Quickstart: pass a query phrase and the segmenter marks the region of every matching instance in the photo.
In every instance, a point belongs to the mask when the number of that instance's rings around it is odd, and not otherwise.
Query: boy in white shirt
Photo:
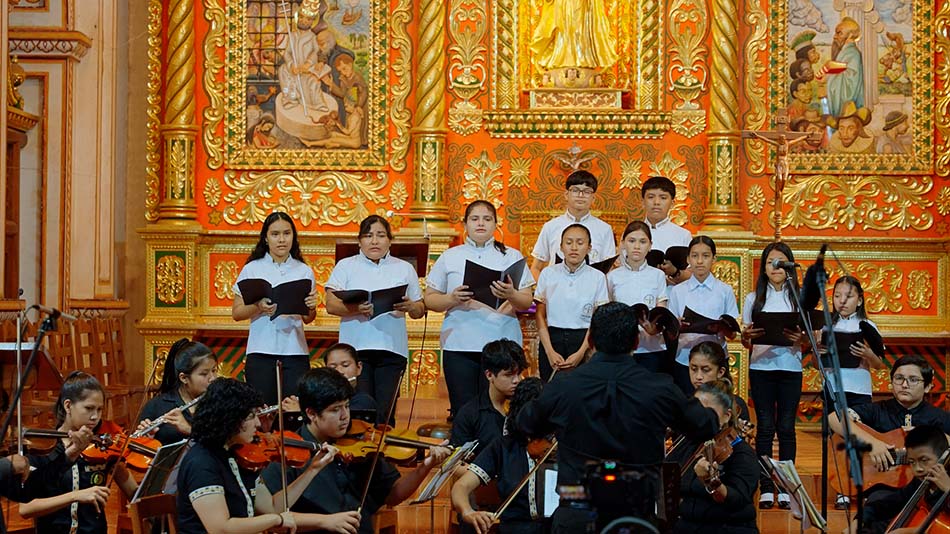
[[[652,237],[652,249],[665,252],[670,246],[681,246],[688,247],[692,237],[691,232],[671,221],[669,214],[676,195],[676,186],[669,178],[662,176],[652,176],[642,185],[641,194],[645,216],[645,222],[649,225]],[[667,282],[674,284],[687,280],[691,275],[688,269],[674,274],[678,270],[668,262],[664,262],[662,268],[669,278]]]
[[[597,178],[588,171],[578,170],[568,175],[565,185],[566,212],[544,224],[532,252],[533,260],[530,269],[536,280],[544,267],[555,263],[560,250],[562,234],[565,228],[572,224],[581,224],[591,232],[591,250],[589,256],[590,264],[616,256],[616,240],[610,225],[593,215],[590,211],[598,185]]]

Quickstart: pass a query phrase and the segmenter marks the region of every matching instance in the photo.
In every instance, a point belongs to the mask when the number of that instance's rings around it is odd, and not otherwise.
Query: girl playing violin
[[[395,506],[411,496],[433,468],[439,465],[449,454],[448,448],[433,446],[427,459],[417,468],[401,476],[394,466],[381,458],[372,470],[372,455],[367,460],[344,464],[339,458],[309,480],[291,509],[321,519],[320,530],[351,533],[373,533],[373,515],[384,505]],[[299,408],[305,415],[307,423],[300,430],[301,437],[306,441],[319,444],[333,443],[345,435],[350,425],[349,401],[355,392],[348,380],[336,370],[316,367],[305,374],[298,385]],[[281,474],[279,465],[273,464],[263,471],[263,482],[273,490],[280,486]],[[287,481],[302,479],[301,469],[288,468]],[[372,475],[365,501],[359,502],[371,470]]]
[[[37,532],[106,533],[108,529],[104,509],[111,492],[110,488],[104,485],[114,469],[114,480],[127,497],[132,497],[138,485],[123,465],[115,460],[104,463],[92,463],[80,455],[75,461],[65,465],[59,472],[49,472],[40,480],[34,480],[30,485],[34,499],[19,506],[19,513],[26,518],[35,518]],[[95,432],[102,423],[101,417],[104,404],[104,390],[96,378],[82,371],[73,371],[66,378],[54,407],[58,430],[75,434],[85,427]],[[52,454],[67,454],[71,440],[65,439],[59,441]]]
[[[257,410],[263,403],[261,396],[251,385],[225,377],[211,383],[198,406],[193,420],[192,435],[194,442],[179,464],[177,496],[178,531],[183,534],[213,532],[228,532],[234,534],[251,534],[273,529],[293,531],[297,528],[317,527],[312,518],[288,511],[278,512],[283,502],[282,492],[271,493],[265,485],[256,483],[259,479],[258,473],[240,467],[233,448],[239,445],[251,443],[260,427]],[[309,480],[331,461],[336,452],[331,448],[321,448],[301,475],[300,482],[289,485],[287,489],[288,502],[292,505]]]
[[[217,376],[217,364],[216,355],[204,344],[183,338],[173,344],[166,359],[159,395],[149,400],[141,411],[138,429],[147,428],[153,420],[163,416],[163,422],[153,437],[163,444],[174,443],[190,436],[195,406],[183,411],[181,408],[195,400],[205,392],[210,384]]]
[[[756,511],[752,499],[759,480],[759,467],[754,450],[741,438],[727,438],[732,450],[728,458],[719,463],[702,455],[681,479],[681,492],[680,518],[673,529],[675,534],[711,533],[732,534],[757,534]],[[694,395],[702,405],[716,412],[722,429],[737,430],[737,416],[731,382],[724,378],[701,384]],[[721,432],[717,440],[726,435]]]
[[[523,405],[541,395],[542,383],[540,378],[530,377],[519,383],[511,400],[505,424],[504,436],[493,441],[481,451],[465,472],[452,486],[452,502],[464,522],[470,524],[478,534],[487,534],[491,529],[494,521],[492,512],[474,510],[470,502],[471,495],[479,485],[486,485],[497,479],[498,491],[503,497],[511,494],[535,463],[528,453],[528,438],[514,422]],[[530,486],[525,485],[513,502],[501,515],[497,531],[501,534],[531,534],[547,532],[546,522],[539,510],[535,499],[529,499]]]

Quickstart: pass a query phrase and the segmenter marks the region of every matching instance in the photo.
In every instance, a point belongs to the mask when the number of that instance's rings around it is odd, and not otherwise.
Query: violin
[[[238,445],[233,449],[238,465],[243,468],[254,471],[259,471],[271,463],[280,461],[280,437],[283,436],[283,443],[286,456],[286,465],[299,468],[305,466],[313,453],[322,446],[305,440],[299,435],[290,431],[265,433],[257,431],[252,442]]]
[[[86,461],[92,464],[105,464],[124,458],[127,466],[132,469],[141,472],[147,471],[161,443],[156,439],[144,437],[133,438],[126,434],[122,427],[109,420],[102,420],[97,429],[99,437],[98,441],[88,446],[81,454]]]
[[[950,492],[943,492],[935,505],[931,508],[924,497],[930,492],[932,484],[929,480],[924,480],[898,515],[884,531],[890,533],[896,529],[911,528],[918,532],[930,534],[939,534],[950,533],[950,512],[946,511],[946,506]],[[945,451],[938,461],[946,467],[950,458],[950,451]]]
[[[703,443],[684,464],[681,469],[681,477],[686,475],[685,474],[701,456],[706,458],[710,464],[715,463],[720,465],[730,457],[733,451],[733,447],[740,442],[742,438],[737,429],[730,425],[726,425],[714,438]]]
[[[425,442],[418,439],[418,435],[411,431],[391,432],[391,428],[387,425],[375,425],[359,420],[352,420],[351,427],[345,436],[337,440],[334,444],[340,451],[340,458],[346,463],[361,461],[367,459],[378,450],[387,460],[404,467],[414,465],[419,459],[420,453],[437,444]],[[384,441],[380,448],[380,439]]]

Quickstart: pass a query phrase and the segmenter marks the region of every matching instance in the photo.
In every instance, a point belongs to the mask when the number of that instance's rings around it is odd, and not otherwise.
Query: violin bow
[[[381,450],[384,443],[386,435],[388,431],[388,422],[391,418],[396,405],[396,399],[398,398],[399,388],[397,387],[394,392],[385,421],[386,421],[384,428],[377,444],[375,454],[371,462],[367,477],[363,487],[362,494],[357,512],[361,513],[367,497],[370,485],[378,462],[381,455]],[[400,372],[399,379],[400,384],[405,373],[405,367]]]
[[[159,366],[157,360],[152,367],[149,379],[146,383],[142,398],[134,419],[130,421],[130,425],[139,420],[148,398],[148,391],[154,384],[158,368]],[[108,471],[104,487],[110,487],[114,477],[116,467],[121,463],[125,463],[125,454],[131,442],[131,433],[128,433],[123,443],[119,454],[119,458]],[[168,365],[168,352],[160,360],[164,365]]]
[[[406,423],[406,430],[410,430],[419,383],[422,373],[422,359],[424,356],[424,351],[425,339],[427,334],[428,314],[428,310],[425,311],[422,337],[420,343],[418,368],[413,386],[413,391],[410,405],[410,409]],[[396,389],[397,395],[393,400],[393,406],[398,398],[398,393],[402,380],[402,374]],[[410,352],[409,366],[411,367],[411,354]]]
[[[284,512],[289,511],[289,503],[287,491],[286,456],[284,440],[284,424],[282,402],[283,397],[282,392],[282,372],[283,368],[282,361],[277,360],[276,365],[277,412],[278,432],[278,449],[280,454],[281,474],[281,479],[283,495]]]
[[[516,497],[524,487],[546,461],[555,450],[558,444],[556,439],[552,439],[551,445],[542,457],[538,460],[504,501],[497,511],[492,514],[492,519],[493,523],[499,522],[501,516],[504,512],[513,502]]]

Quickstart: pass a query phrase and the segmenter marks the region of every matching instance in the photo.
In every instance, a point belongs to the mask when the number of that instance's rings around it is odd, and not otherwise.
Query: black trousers
[[[310,362],[309,355],[272,355],[257,353],[246,354],[244,375],[246,382],[260,392],[265,402],[269,405],[275,405],[278,401],[275,369],[279,360],[283,366],[282,379],[282,392],[285,397],[297,394],[298,386],[298,380],[310,369]]]
[[[580,349],[587,334],[587,329],[566,329],[548,326],[548,331],[551,342],[552,348],[565,359]],[[539,350],[538,365],[541,378],[545,383],[549,380],[553,370],[548,359],[543,345],[539,344]]]
[[[361,350],[357,352],[359,360],[362,364],[362,370],[357,382],[357,390],[370,396],[377,402],[377,423],[384,423],[390,411],[390,406],[398,396],[401,375],[407,364],[407,358],[389,351],[381,350]],[[388,422],[391,426],[395,426],[395,411],[394,408]]]
[[[474,352],[442,350],[442,362],[450,404],[450,413],[453,418],[464,404],[477,397],[480,392],[488,392],[488,382],[483,370],[481,362],[481,352]]]
[[[802,372],[776,370],[769,371],[750,369],[749,373],[750,385],[750,393],[757,419],[755,446],[757,456],[772,456],[773,442],[777,433],[779,448],[779,460],[795,460],[797,447],[795,425],[802,386]],[[759,479],[762,493],[770,493],[775,491],[774,482],[767,476],[763,476]]]

